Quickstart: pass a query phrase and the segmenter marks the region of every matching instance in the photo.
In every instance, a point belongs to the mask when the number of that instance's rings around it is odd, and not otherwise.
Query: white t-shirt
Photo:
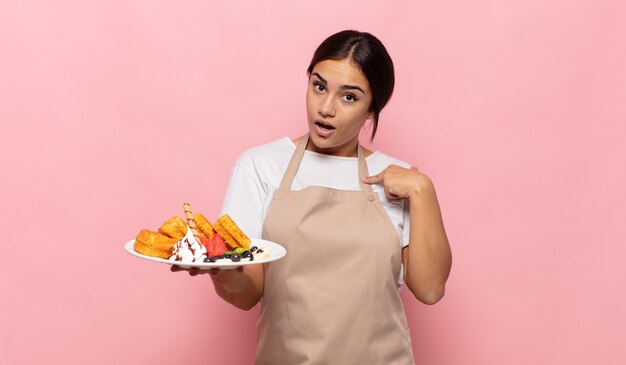
[[[276,141],[249,149],[243,153],[234,165],[220,214],[229,214],[236,223],[251,238],[261,238],[263,222],[274,194],[278,188],[296,147],[292,140],[286,136]],[[358,176],[358,163],[356,157],[343,157],[326,155],[306,150],[291,187],[292,190],[300,190],[308,186],[318,186],[344,190],[361,191]],[[391,220],[403,247],[409,244],[409,204],[403,200],[388,200],[384,193],[382,184],[372,185],[373,191],[379,195],[381,203]],[[377,174],[391,164],[407,168],[411,165],[375,150],[366,160],[370,176]]]

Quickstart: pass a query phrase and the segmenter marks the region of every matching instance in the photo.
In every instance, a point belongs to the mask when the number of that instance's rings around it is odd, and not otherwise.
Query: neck
[[[310,138],[306,148],[306,149],[314,152],[329,155],[343,157],[357,157],[358,140],[351,141],[343,145],[334,147],[325,148],[321,148],[315,145]]]

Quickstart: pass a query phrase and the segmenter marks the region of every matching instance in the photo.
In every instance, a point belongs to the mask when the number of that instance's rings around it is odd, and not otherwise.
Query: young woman
[[[384,46],[371,34],[354,31],[343,31],[329,37],[318,47],[308,68],[309,77],[306,95],[308,133],[294,141],[286,137],[249,150],[242,155],[234,166],[222,211],[229,214],[248,235],[274,241],[286,247],[288,253],[283,259],[264,265],[252,265],[236,270],[209,270],[217,293],[226,301],[246,311],[261,302],[256,364],[414,364],[407,322],[398,291],[403,282],[421,303],[434,304],[442,297],[451,266],[451,254],[434,188],[430,179],[410,165],[379,152],[366,151],[359,144],[359,132],[365,123],[372,123],[372,139],[377,131],[379,114],[391,96],[394,84],[393,64]],[[196,275],[201,271],[192,269],[189,274]]]

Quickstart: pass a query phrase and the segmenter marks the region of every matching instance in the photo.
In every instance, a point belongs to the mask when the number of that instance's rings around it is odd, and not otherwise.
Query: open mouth
[[[331,125],[326,123],[325,123],[322,121],[317,120],[317,121],[314,122],[314,124],[323,129],[328,130],[333,130],[336,128]]]

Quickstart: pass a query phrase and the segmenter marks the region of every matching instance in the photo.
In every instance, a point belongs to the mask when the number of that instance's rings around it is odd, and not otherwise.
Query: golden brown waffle
[[[172,254],[173,245],[180,239],[168,237],[162,234],[145,229],[142,229],[136,238],[134,245],[134,250],[144,255],[168,259]]]
[[[174,216],[165,222],[159,227],[158,232],[170,238],[175,238],[177,241],[181,239],[186,235],[187,231],[187,224],[178,216]]]
[[[250,246],[250,240],[239,228],[230,217],[226,214],[219,218],[215,223],[213,227],[224,239],[230,246],[234,248],[238,247],[247,248]]]
[[[212,237],[215,233],[213,227],[209,221],[200,213],[196,213],[193,217],[197,227],[202,235],[208,238]]]

